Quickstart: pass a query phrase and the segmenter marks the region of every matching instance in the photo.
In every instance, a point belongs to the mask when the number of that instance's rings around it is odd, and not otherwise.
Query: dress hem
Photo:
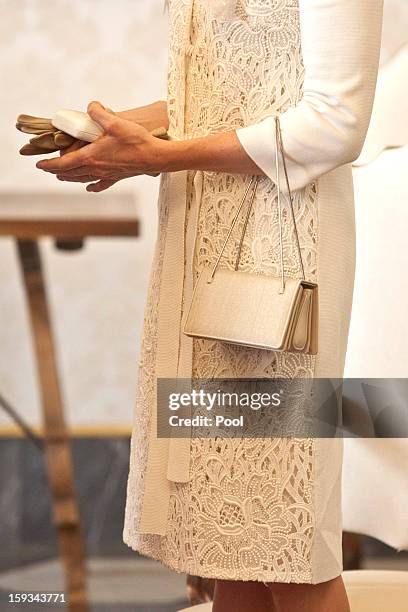
[[[248,578],[248,571],[245,578],[235,571],[233,576],[228,574],[224,574],[220,570],[216,575],[210,571],[206,571],[194,569],[182,569],[169,561],[164,559],[160,555],[156,555],[150,550],[145,550],[143,545],[138,545],[132,541],[132,538],[124,536],[123,541],[129,548],[143,556],[151,559],[160,563],[169,569],[179,574],[188,574],[207,579],[236,581],[245,582],[275,583],[286,584],[307,584],[314,585],[330,581],[342,575],[342,569],[339,568],[334,574],[330,573],[318,580],[311,578],[308,580],[299,580],[299,578],[293,579],[278,580],[276,574],[272,575],[252,576]],[[292,578],[291,573],[288,577]]]

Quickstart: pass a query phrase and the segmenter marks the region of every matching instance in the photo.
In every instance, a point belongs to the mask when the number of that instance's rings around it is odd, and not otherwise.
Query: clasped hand
[[[88,107],[88,115],[102,127],[105,133],[95,141],[84,146],[84,143],[76,143],[63,156],[39,161],[36,165],[39,169],[55,174],[58,179],[62,181],[89,183],[86,188],[88,192],[99,192],[109,188],[117,182],[123,179],[144,174],[156,174],[164,170],[159,164],[163,158],[162,150],[166,143],[153,136],[143,127],[131,121],[122,118],[107,110],[99,102],[92,102]]]

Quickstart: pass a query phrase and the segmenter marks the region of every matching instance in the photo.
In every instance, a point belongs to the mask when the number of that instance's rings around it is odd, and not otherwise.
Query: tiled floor
[[[187,607],[185,576],[169,571],[160,564],[150,560],[133,558],[132,559],[96,558],[89,561],[89,592],[92,612],[176,612]],[[0,612],[41,612],[41,610],[64,610],[63,606],[38,605],[28,604],[21,606],[7,603],[9,592],[38,592],[40,584],[42,592],[63,592],[63,578],[59,562],[55,560],[21,567],[15,570],[0,573]],[[364,569],[408,570],[408,559],[405,553],[392,558],[382,557],[368,559],[364,564]]]
[[[89,594],[93,612],[175,612],[187,606],[185,576],[177,574],[152,561],[139,559],[108,559],[91,559],[89,563]],[[38,592],[40,584],[42,592],[63,592],[63,579],[59,561],[49,561],[20,568],[0,574],[0,612],[13,612],[21,611],[30,612],[40,612],[40,610],[62,610],[62,606],[39,605],[27,604],[23,606],[7,604],[7,593],[12,592]]]
[[[179,604],[158,605],[158,606],[150,604],[118,605],[114,603],[104,605],[91,606],[90,612],[175,612],[186,607],[186,602],[179,602]],[[45,612],[54,611],[56,612],[64,610],[64,608],[58,607],[43,607],[41,610],[27,605],[3,604],[0,598],[0,612],[41,612],[42,609]],[[3,594],[0,590],[0,596]]]

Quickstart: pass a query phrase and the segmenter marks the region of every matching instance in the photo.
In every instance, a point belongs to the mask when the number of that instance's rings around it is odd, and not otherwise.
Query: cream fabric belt
[[[158,310],[158,319],[155,387],[152,406],[148,456],[145,478],[145,485],[140,526],[140,533],[165,535],[171,490],[174,482],[183,483],[188,482],[190,475],[190,438],[157,438],[157,378],[191,378],[192,368],[193,340],[182,333],[183,323],[181,318],[183,300],[187,307],[190,301],[193,284],[193,258],[203,180],[203,172],[196,172],[194,179],[195,190],[186,231],[187,195],[187,171],[181,171],[168,176],[168,192],[167,197],[168,217]]]

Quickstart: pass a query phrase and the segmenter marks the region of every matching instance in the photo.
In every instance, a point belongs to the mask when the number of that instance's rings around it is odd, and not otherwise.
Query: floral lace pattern
[[[133,440],[124,538],[127,543],[144,554],[160,560],[175,570],[202,576],[226,579],[292,582],[312,582],[311,558],[315,531],[314,485],[314,441],[310,439],[191,439],[191,481],[185,484],[174,483],[170,504],[166,536],[140,535],[137,529],[146,463],[146,444],[154,379],[155,314],[159,285],[161,251],[159,247],[147,308],[139,380],[138,412]],[[231,0],[209,3],[205,0],[171,0],[170,7],[172,33],[169,76],[169,111],[172,133],[179,137],[193,137],[229,130],[257,122],[296,103],[302,95],[303,66],[301,56],[297,0]],[[315,357],[258,350],[205,340],[194,340],[192,376],[197,378],[248,377],[311,378],[314,372]],[[249,177],[205,172],[201,199],[198,205],[198,228],[194,256],[194,274],[196,279],[203,266],[215,261],[244,192]],[[241,267],[248,271],[267,274],[279,274],[279,245],[276,186],[267,178],[260,181],[243,244]],[[318,213],[316,184],[312,184],[296,194],[294,205],[306,275],[311,280],[317,280]],[[299,276],[299,267],[289,207],[285,205],[283,213],[283,238],[285,273],[289,276]],[[235,229],[223,259],[223,266],[233,267],[242,226],[242,220]],[[193,173],[189,173],[187,226],[194,197]],[[166,198],[163,190],[161,200],[163,229],[165,216]],[[185,83],[185,99],[180,93],[180,83]],[[165,242],[165,231],[159,235],[161,244]]]

